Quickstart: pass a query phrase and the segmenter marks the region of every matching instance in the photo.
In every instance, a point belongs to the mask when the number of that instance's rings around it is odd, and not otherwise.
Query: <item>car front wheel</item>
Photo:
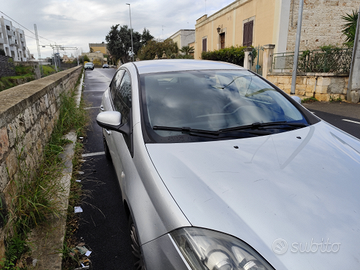
[[[135,224],[130,214],[129,219],[129,230],[130,234],[131,248],[133,256],[133,269],[136,270],[146,270],[146,269],[141,248],[139,242],[138,236]]]

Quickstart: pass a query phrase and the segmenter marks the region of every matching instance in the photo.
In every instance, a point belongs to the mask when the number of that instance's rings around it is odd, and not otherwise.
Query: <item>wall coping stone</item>
[[[0,119],[0,127],[1,127],[11,122],[14,117],[23,111],[37,100],[47,93],[49,89],[54,87],[59,84],[59,82],[71,76],[74,71],[82,68],[82,66],[78,66],[61,72],[59,72],[43,78],[4,90],[0,92],[0,115],[3,115]]]
[[[305,77],[303,76],[320,77],[349,77],[349,74],[345,74],[327,73],[300,73],[302,74],[297,74],[297,78],[299,76]],[[292,73],[290,72],[271,72],[273,73],[268,73],[268,76],[292,76]]]

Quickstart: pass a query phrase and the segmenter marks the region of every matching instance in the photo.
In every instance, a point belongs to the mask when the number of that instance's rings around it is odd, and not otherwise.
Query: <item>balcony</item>
[[[4,39],[0,37],[0,44],[4,44]]]
[[[7,30],[7,35],[10,36],[14,36],[14,32],[10,30]]]

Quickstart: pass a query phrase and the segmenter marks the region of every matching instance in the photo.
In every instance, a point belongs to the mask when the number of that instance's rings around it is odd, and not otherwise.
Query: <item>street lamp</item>
[[[132,61],[134,61],[134,56],[133,41],[133,37],[132,33],[133,29],[132,31],[131,16],[131,11],[130,4],[128,3],[125,4],[129,6],[129,12],[130,22],[131,38],[131,51]]]

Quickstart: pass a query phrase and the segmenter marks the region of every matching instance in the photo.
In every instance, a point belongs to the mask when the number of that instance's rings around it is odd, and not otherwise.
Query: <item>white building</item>
[[[1,17],[0,20],[0,49],[3,49],[5,51],[5,55],[12,57],[14,61],[27,61],[29,57],[28,52],[26,48],[25,34],[23,30],[12,26],[12,22]]]
[[[181,29],[171,36],[169,37],[175,42],[173,43],[177,43],[179,49],[180,49],[184,46],[194,46],[195,40],[195,30],[191,29]]]

